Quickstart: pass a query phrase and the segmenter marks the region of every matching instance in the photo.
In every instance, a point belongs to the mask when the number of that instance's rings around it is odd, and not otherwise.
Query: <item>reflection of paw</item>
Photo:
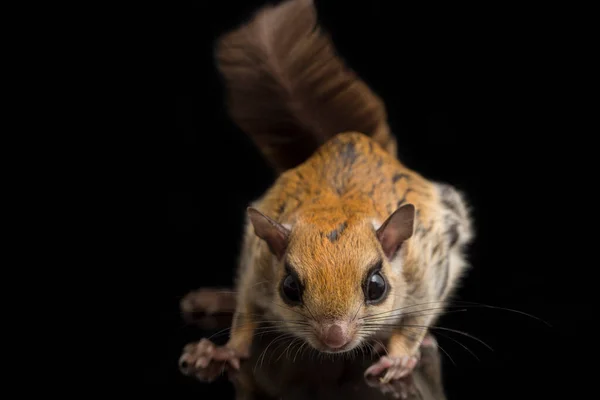
[[[199,314],[210,315],[217,313],[234,313],[236,301],[235,295],[231,292],[216,289],[202,288],[187,294],[180,302],[180,307],[185,317],[192,317]]]
[[[397,379],[390,383],[384,383],[380,382],[377,378],[371,377],[367,378],[367,384],[371,387],[377,388],[385,395],[390,394],[393,398],[408,399],[410,395],[411,397],[416,396],[418,392],[411,376],[410,375],[403,378]]]
[[[408,375],[413,371],[419,360],[417,356],[405,356],[395,357],[383,356],[375,363],[368,368],[365,372],[365,377],[373,376],[377,377],[384,373],[380,380],[381,383],[389,383],[390,381],[402,378]]]
[[[180,369],[183,374],[189,376],[194,376],[202,381],[209,382],[214,380],[227,368],[232,367],[237,370],[240,368],[240,358],[233,350],[223,346],[215,346],[209,339],[202,339],[201,341],[187,345],[184,350],[179,362]]]

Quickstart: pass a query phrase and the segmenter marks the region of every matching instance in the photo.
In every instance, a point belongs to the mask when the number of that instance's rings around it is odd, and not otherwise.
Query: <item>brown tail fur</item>
[[[396,155],[396,142],[387,124],[387,116],[384,103],[363,81],[347,68],[337,54],[330,39],[318,26],[313,0],[288,0],[275,6],[268,6],[258,11],[250,21],[220,38],[217,44],[216,58],[218,68],[224,79],[230,117],[252,139],[271,166],[279,172],[298,165],[310,156],[318,146],[336,134],[345,131],[359,131],[370,136],[391,153]]]

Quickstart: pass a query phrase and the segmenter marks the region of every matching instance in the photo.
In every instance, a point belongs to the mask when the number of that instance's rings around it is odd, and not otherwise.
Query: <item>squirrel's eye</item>
[[[289,274],[284,278],[282,285],[282,293],[285,299],[289,302],[293,303],[297,303],[301,301],[300,287],[297,281],[293,275]]]
[[[369,279],[367,283],[367,290],[366,297],[369,302],[376,302],[382,299],[386,292],[386,281],[380,273],[381,272],[377,272],[372,274]]]

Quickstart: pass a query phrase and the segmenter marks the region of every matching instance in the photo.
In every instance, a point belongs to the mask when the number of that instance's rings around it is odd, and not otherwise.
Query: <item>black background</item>
[[[579,180],[594,160],[583,153],[593,142],[579,120],[590,108],[574,90],[586,86],[580,75],[588,53],[577,48],[578,29],[585,33],[585,25],[571,26],[569,16],[549,9],[499,8],[412,8],[402,2],[317,1],[320,17],[344,60],[386,101],[390,124],[399,141],[400,160],[429,178],[449,182],[464,191],[473,206],[477,237],[469,256],[474,267],[458,293],[461,299],[519,310],[539,317],[552,324],[552,328],[520,314],[495,310],[482,310],[444,317],[441,324],[474,334],[494,348],[493,353],[471,339],[453,335],[479,356],[479,362],[452,341],[439,340],[456,364],[444,357],[444,382],[450,399],[539,398],[546,394],[574,398],[588,387],[589,374],[580,361],[588,348],[585,328],[591,321],[586,288],[595,260],[587,254],[586,221],[593,216],[593,182]],[[152,362],[147,364],[145,382],[168,390],[172,398],[222,391],[218,398],[231,398],[232,392],[226,382],[204,385],[179,375],[176,364],[183,344],[200,338],[194,330],[185,326],[178,313],[178,299],[197,286],[230,286],[238,252],[244,208],[270,185],[273,175],[250,142],[226,116],[221,86],[212,57],[214,39],[250,16],[264,1],[194,2],[191,8],[182,8],[177,16],[176,56],[173,60],[176,118],[163,151],[167,161],[168,220],[162,243],[169,256],[168,266],[162,268],[153,303],[154,337]]]

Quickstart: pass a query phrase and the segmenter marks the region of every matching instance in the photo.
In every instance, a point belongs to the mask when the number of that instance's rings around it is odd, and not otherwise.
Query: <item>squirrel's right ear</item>
[[[247,211],[251,222],[254,228],[255,234],[262,239],[268,244],[270,250],[278,259],[282,258],[287,247],[290,231],[279,223],[252,207],[248,207]]]

